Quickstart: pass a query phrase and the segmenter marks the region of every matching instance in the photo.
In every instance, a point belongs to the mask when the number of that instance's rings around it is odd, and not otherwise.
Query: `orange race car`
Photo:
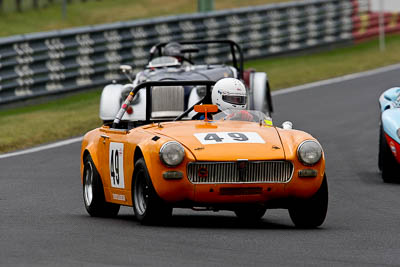
[[[237,120],[232,114],[219,113],[210,121],[208,113],[217,113],[217,106],[210,105],[212,81],[165,81],[143,83],[136,87],[131,86],[131,92],[112,124],[102,126],[87,133],[82,141],[81,160],[81,170],[84,204],[90,216],[116,216],[121,205],[133,206],[136,218],[143,223],[162,223],[171,216],[173,208],[184,208],[218,210],[231,210],[242,220],[253,221],[261,218],[268,208],[287,208],[295,226],[308,228],[321,226],[326,217],[328,202],[328,193],[324,154],[319,142],[308,133],[292,129],[288,123],[282,128],[273,126],[268,117],[259,111],[248,111],[251,115],[252,121]],[[206,95],[197,105],[187,108],[185,112],[174,119],[153,117],[154,114],[160,115],[160,110],[153,112],[155,99],[152,99],[152,90],[166,90],[179,86],[203,86],[206,90]],[[125,109],[134,103],[135,96],[139,90],[146,90],[146,100],[145,121],[123,121]],[[205,113],[204,120],[192,120],[187,117],[194,112]]]

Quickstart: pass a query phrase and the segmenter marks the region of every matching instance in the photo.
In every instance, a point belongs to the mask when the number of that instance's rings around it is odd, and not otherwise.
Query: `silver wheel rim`
[[[138,180],[137,183],[135,190],[135,197],[134,195],[135,201],[135,206],[140,215],[144,214],[147,208],[148,192],[148,187],[143,180],[144,180],[143,175],[145,174],[141,171],[137,177]]]
[[[90,206],[92,202],[93,198],[93,185],[92,187],[93,181],[93,173],[92,164],[89,162],[86,169],[85,168],[84,187],[84,199],[87,206]]]

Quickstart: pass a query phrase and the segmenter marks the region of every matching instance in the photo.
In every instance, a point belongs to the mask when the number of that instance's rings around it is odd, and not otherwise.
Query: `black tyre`
[[[289,209],[289,213],[292,220],[296,227],[303,228],[315,228],[321,225],[324,221],[326,217],[328,205],[328,188],[326,174],[319,189],[311,198],[307,199],[296,199],[296,200]]]
[[[382,178],[384,182],[389,182],[400,181],[399,176],[400,168],[398,163],[393,154],[385,137],[382,125],[380,127],[379,149],[378,156],[378,166],[381,171]]]
[[[379,138],[379,144],[378,161],[378,167],[381,172],[382,170],[382,166],[383,158],[384,146],[383,142],[385,141],[384,138],[382,125],[380,123]]]
[[[145,162],[143,158],[141,158],[135,163],[134,174],[134,186],[132,190],[133,207],[137,220],[143,224],[161,224],[167,221],[171,217],[172,213],[172,208],[163,201],[157,194],[152,184]]]
[[[84,204],[87,211],[91,216],[98,217],[113,217],[117,215],[120,209],[120,205],[106,202],[105,200],[104,191],[101,179],[99,174],[94,164],[90,155],[86,157],[84,164],[83,190],[83,194]]]
[[[238,218],[240,220],[246,222],[254,222],[260,220],[265,214],[267,209],[265,208],[267,207],[259,206],[242,206],[244,207],[237,208],[234,212]]]

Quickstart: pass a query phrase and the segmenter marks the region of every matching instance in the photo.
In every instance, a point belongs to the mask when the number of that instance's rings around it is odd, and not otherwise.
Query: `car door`
[[[127,137],[129,131],[126,130],[102,128],[101,141],[99,145],[102,151],[102,159],[103,167],[101,170],[101,175],[103,178],[103,184],[105,196],[107,201],[126,205],[131,200],[131,196],[130,192],[131,188],[131,180],[133,167],[131,163],[133,158],[131,150],[128,146]]]

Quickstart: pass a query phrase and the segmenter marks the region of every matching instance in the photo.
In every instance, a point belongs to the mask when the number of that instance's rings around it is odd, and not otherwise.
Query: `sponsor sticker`
[[[116,194],[112,194],[113,198],[113,199],[121,201],[125,201],[126,200],[125,195]]]

